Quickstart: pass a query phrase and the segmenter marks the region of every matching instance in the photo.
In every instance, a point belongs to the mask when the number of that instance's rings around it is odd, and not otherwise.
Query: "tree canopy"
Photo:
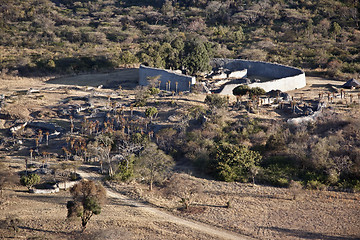
[[[218,175],[221,180],[228,181],[248,181],[250,171],[252,166],[258,165],[262,157],[258,152],[250,150],[245,147],[231,144],[225,142],[217,143],[215,152],[213,156],[217,164]]]
[[[247,94],[249,94],[247,93],[251,90],[250,89],[248,85],[241,85],[237,86],[237,87],[233,89],[233,95],[238,96],[243,96]]]
[[[93,215],[97,215],[101,213],[101,206],[106,198],[106,191],[103,186],[92,181],[82,180],[82,181],[73,186],[70,190],[71,196],[72,194],[73,199],[72,201],[68,201],[67,205],[68,213],[67,217],[69,218],[80,217],[82,225],[82,232],[86,229],[87,224]]]
[[[168,175],[171,169],[174,165],[174,162],[171,156],[165,154],[162,150],[158,149],[157,145],[153,143],[149,143],[141,153],[136,163],[138,172],[149,184],[150,191],[153,187],[153,184],[155,181],[162,182]]]

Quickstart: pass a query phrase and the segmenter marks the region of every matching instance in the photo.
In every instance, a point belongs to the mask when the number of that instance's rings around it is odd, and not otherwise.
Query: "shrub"
[[[324,184],[317,180],[311,180],[306,183],[306,188],[308,189],[319,190],[323,190],[327,187]]]
[[[280,186],[281,187],[288,187],[289,185],[289,180],[287,178],[283,178],[281,177],[276,180],[276,185]]]
[[[160,89],[154,87],[150,87],[152,88],[149,88],[149,94],[153,96],[159,94],[160,93]]]
[[[113,179],[121,181],[126,181],[130,179],[134,176],[134,163],[133,165],[134,159],[134,155],[130,155],[128,161],[123,161],[119,163],[117,172],[113,177]]]
[[[358,180],[344,180],[338,185],[340,189],[345,191],[349,191],[349,190],[353,192],[360,192],[360,181]]]
[[[20,181],[22,185],[26,186],[29,190],[32,189],[33,186],[39,183],[41,179],[39,175],[35,174],[28,174],[30,175],[25,175],[21,177]]]
[[[167,186],[167,191],[169,195],[172,195],[177,197],[181,200],[179,202],[181,203],[184,209],[188,209],[194,202],[195,200],[199,199],[201,195],[203,192],[203,186],[193,179],[192,179],[188,176],[184,174],[174,174],[169,181],[169,183]]]
[[[209,94],[211,95],[207,95],[205,99],[205,103],[211,108],[225,108],[227,106],[227,102],[228,103],[226,98],[216,94]]]
[[[150,107],[145,110],[145,115],[146,117],[151,119],[152,120],[155,115],[156,117],[156,115],[158,112],[157,108],[153,107]]]

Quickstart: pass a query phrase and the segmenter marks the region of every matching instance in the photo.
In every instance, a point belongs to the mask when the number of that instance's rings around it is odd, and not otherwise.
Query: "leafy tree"
[[[171,156],[165,154],[162,150],[158,149],[157,145],[153,143],[149,143],[141,153],[136,163],[137,167],[137,172],[144,178],[148,181],[150,192],[153,188],[153,183],[156,181],[160,182],[164,180],[168,175],[171,169],[174,165],[174,162]]]
[[[190,75],[191,74],[196,74],[196,73],[209,71],[211,70],[210,61],[210,57],[209,50],[203,42],[198,39],[191,39],[187,41],[186,40],[183,53],[184,57],[184,60],[183,65]]]
[[[237,87],[233,89],[233,95],[238,96],[243,96],[249,93],[250,89],[248,85],[241,85],[237,86]]]
[[[105,188],[101,185],[91,181],[82,180],[82,181],[73,186],[70,190],[71,196],[72,194],[73,199],[72,201],[68,201],[67,205],[68,213],[67,217],[69,218],[80,217],[82,224],[82,232],[86,229],[87,224],[93,215],[97,215],[101,213],[101,206],[106,198],[106,192]]]
[[[250,150],[243,146],[234,145],[222,142],[217,144],[215,152],[213,155],[217,164],[216,168],[217,168],[219,178],[225,181],[246,181],[249,177],[250,168],[258,164],[262,157],[258,152]]]
[[[205,103],[212,109],[214,108],[218,108],[218,109],[227,107],[228,102],[226,98],[221,96],[217,94],[209,94],[211,95],[207,95],[205,99]]]
[[[118,168],[114,177],[116,180],[125,181],[129,180],[130,179],[134,176],[134,162],[135,158],[133,154],[132,155],[127,157],[126,161],[120,161],[119,165],[118,163]]]
[[[130,64],[138,62],[138,60],[134,54],[129,51],[125,51],[120,54],[119,59],[118,61],[122,64]]]
[[[160,93],[160,89],[158,88],[153,87],[149,88],[149,94],[153,96],[154,96]]]
[[[250,98],[254,96],[259,96],[265,94],[266,92],[265,90],[259,87],[253,87],[255,88],[251,88],[249,91],[249,96]]]
[[[153,118],[158,112],[157,108],[153,107],[149,107],[151,108],[147,108],[145,111],[145,115],[146,117],[151,119],[152,120]]]
[[[39,183],[41,179],[39,175],[35,174],[28,174],[30,175],[25,175],[21,177],[20,181],[22,185],[26,186],[29,190],[32,189],[33,186]]]

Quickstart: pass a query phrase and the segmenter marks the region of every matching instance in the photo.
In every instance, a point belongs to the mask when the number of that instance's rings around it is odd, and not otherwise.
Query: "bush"
[[[349,191],[349,190],[353,192],[360,192],[360,181],[358,180],[349,180],[347,181],[345,180],[338,184],[339,188],[340,189],[345,191]]]
[[[223,108],[227,107],[228,102],[226,98],[216,94],[209,94],[211,95],[207,95],[205,99],[205,103],[211,108]]]
[[[250,98],[254,96],[258,96],[263,95],[267,92],[265,90],[259,87],[253,87],[255,88],[251,88],[249,92],[249,96]]]
[[[22,185],[26,186],[29,190],[32,189],[33,185],[35,185],[39,183],[41,179],[39,175],[35,174],[28,174],[30,175],[25,175],[21,177],[20,181]]]
[[[149,94],[153,96],[159,94],[160,93],[160,89],[154,87],[150,87],[152,88],[149,88]]]
[[[150,107],[145,110],[145,115],[146,117],[151,119],[152,120],[155,115],[156,117],[156,115],[158,112],[157,108],[153,107]]]
[[[324,184],[317,180],[311,180],[307,182],[306,187],[307,189],[318,190],[323,190],[327,187]]]
[[[288,187],[289,185],[289,180],[287,178],[283,178],[281,177],[276,180],[276,185],[282,187]]]

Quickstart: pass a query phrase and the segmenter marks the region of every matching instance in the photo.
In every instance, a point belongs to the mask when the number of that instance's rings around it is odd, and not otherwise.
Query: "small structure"
[[[342,87],[345,88],[360,88],[360,82],[353,78],[351,79],[345,83]]]

